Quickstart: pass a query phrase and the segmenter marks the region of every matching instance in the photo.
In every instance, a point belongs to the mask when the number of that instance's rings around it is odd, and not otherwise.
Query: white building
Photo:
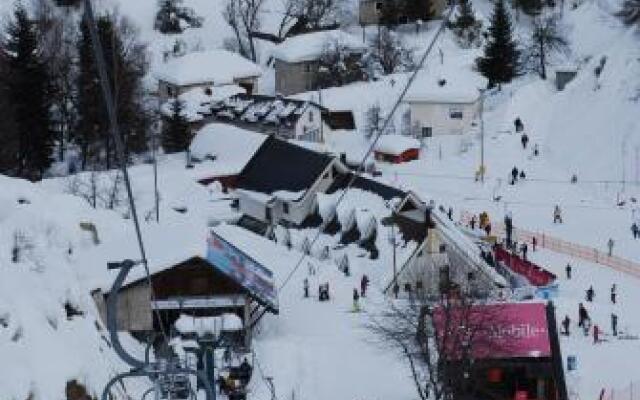
[[[459,135],[469,132],[474,124],[479,122],[481,105],[480,96],[480,89],[486,87],[486,80],[478,75],[470,71],[456,71],[456,73],[450,73],[445,76],[427,73],[417,79],[408,92],[405,98],[405,102],[409,107],[414,134],[418,137],[428,137],[442,135]]]
[[[234,84],[240,86],[245,89],[247,93],[251,93],[261,72],[260,67],[252,62],[235,53],[224,50],[211,50],[207,51],[190,53],[184,56],[171,59],[157,67],[153,74],[158,81],[158,94],[161,105],[169,98],[176,97],[195,88],[208,89],[215,92],[217,87]]]

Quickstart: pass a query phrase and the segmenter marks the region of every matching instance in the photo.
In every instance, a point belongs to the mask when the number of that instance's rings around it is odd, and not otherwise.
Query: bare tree
[[[498,312],[481,309],[482,301],[451,286],[441,295],[432,295],[423,290],[415,289],[409,292],[408,299],[390,300],[386,309],[371,318],[368,327],[382,345],[395,350],[406,360],[410,369],[414,385],[420,399],[451,400],[463,398],[478,389],[474,379],[474,365],[479,349],[490,347],[496,350],[494,342],[489,343],[491,325],[500,318]]]
[[[362,59],[363,57],[361,53],[352,51],[346,44],[338,40],[326,42],[323,51],[319,59],[319,64],[316,71],[316,85],[323,88],[336,86],[340,86],[357,81],[365,80],[366,76],[365,70]]]
[[[559,29],[556,17],[550,17],[548,18],[536,19],[533,24],[532,36],[527,56],[529,60],[533,64],[532,68],[537,71],[542,79],[546,79],[546,66],[549,56],[555,52],[564,52],[568,50],[568,43]]]
[[[293,34],[316,31],[330,27],[337,27],[343,19],[344,7],[344,0],[283,0],[282,18],[278,30],[278,36],[281,40],[286,36]]]
[[[241,55],[254,61],[257,61],[257,54],[254,33],[258,32],[261,26],[260,19],[260,14],[264,0],[229,0],[223,14],[226,21],[233,29],[238,51]]]

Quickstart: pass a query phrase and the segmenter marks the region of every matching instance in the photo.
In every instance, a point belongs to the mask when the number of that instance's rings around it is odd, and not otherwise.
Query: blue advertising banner
[[[251,294],[265,306],[276,312],[278,311],[277,293],[273,279],[273,273],[268,269],[231,244],[223,239],[212,231],[207,244],[207,260],[225,274],[251,292]]]

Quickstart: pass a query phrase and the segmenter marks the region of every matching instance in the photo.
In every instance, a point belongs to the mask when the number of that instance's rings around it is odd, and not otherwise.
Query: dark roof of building
[[[293,192],[306,191],[314,184],[333,159],[332,157],[304,148],[270,136],[264,143],[241,172],[237,184],[237,188],[268,194],[281,190]]]
[[[357,176],[354,181],[351,187],[356,188],[377,194],[379,196],[388,201],[393,198],[404,199],[407,194],[399,189],[362,176]],[[333,183],[327,191],[328,193],[332,193],[340,189],[346,188],[352,178],[353,174],[351,171],[350,173],[344,174],[335,179]]]

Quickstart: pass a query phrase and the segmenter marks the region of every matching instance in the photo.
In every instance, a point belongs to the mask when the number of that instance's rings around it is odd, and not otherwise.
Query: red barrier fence
[[[523,276],[534,286],[545,286],[551,283],[556,279],[555,275],[539,266],[512,253],[500,246],[495,247],[495,257],[497,262],[502,262],[512,271]]]
[[[538,245],[536,246],[543,248],[562,254],[599,264],[640,279],[640,263],[634,262],[614,255],[610,256],[606,253],[594,248],[577,244],[543,233],[530,231],[518,228],[514,228],[513,233],[513,239],[519,242],[525,242],[531,245],[535,236]],[[495,220],[492,224],[492,234],[503,236],[505,231],[503,223],[496,223]],[[463,225],[468,226],[473,214],[467,212],[463,212],[460,221]]]

